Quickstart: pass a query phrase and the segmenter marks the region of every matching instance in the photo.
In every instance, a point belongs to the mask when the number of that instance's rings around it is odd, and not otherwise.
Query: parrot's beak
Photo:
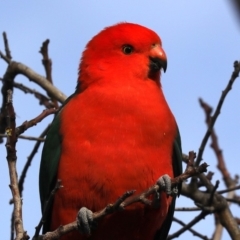
[[[165,53],[161,46],[159,44],[153,45],[151,51],[150,49],[150,53],[149,57],[150,61],[149,68],[150,66],[150,71],[154,72],[161,71],[159,70],[163,69],[165,73],[166,72],[167,66],[167,58]]]

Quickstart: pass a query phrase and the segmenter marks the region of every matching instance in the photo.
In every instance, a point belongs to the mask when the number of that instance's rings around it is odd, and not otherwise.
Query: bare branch
[[[238,204],[240,207],[240,200],[235,198],[226,198],[228,197],[224,198],[229,202]]]
[[[200,239],[209,240],[211,240],[206,236],[204,236],[191,228],[189,228],[188,231],[189,231],[195,236],[199,237]],[[184,227],[188,226],[185,224],[185,223],[178,219],[174,217],[173,216],[173,221],[177,222],[178,223]]]
[[[225,161],[221,150],[218,143],[218,139],[213,127],[212,126],[211,137],[212,141],[211,145],[212,149],[213,149],[218,161],[218,165],[217,166],[221,173],[222,173],[225,184],[228,188],[230,187],[234,187],[235,185],[235,180],[231,178],[231,177],[226,167]],[[205,102],[201,99],[199,99],[200,104],[201,106],[204,110],[206,117],[206,124],[209,126],[211,122],[211,118],[212,108]]]
[[[58,89],[54,86],[45,78],[34,71],[30,68],[23,64],[18,62],[12,61],[9,65],[9,72],[11,73],[15,73],[22,74],[28,78],[29,78],[29,80],[34,82],[44,89],[46,91],[56,98],[59,102],[63,103],[66,99],[66,96]]]
[[[14,82],[13,85],[14,87],[19,89],[23,91],[24,93],[28,93],[32,94],[39,100],[39,104],[42,105],[43,105],[47,108],[53,108],[54,106],[54,105],[48,97],[37,91],[33,89],[31,89],[24,85],[20,83]]]
[[[3,32],[3,37],[5,49],[6,58],[7,57],[10,61],[12,58],[9,46],[6,32]]]
[[[187,224],[184,224],[184,227],[182,228],[178,231],[173,234],[168,236],[167,239],[168,240],[170,240],[180,236],[181,234],[187,230],[190,230],[190,228],[201,220],[205,218],[209,213],[206,211],[202,211],[199,215],[195,217],[192,221]],[[208,238],[204,238],[202,239],[206,239]],[[192,229],[191,233],[193,231]],[[194,232],[195,234],[195,231]]]
[[[17,141],[15,130],[15,114],[14,109],[12,103],[12,91],[10,90],[8,91],[7,100],[6,110],[7,114],[6,118],[7,120],[7,127],[6,132],[8,136],[6,145],[7,153],[7,159],[9,168],[10,176],[10,188],[12,192],[13,199],[14,205],[14,223],[16,234],[16,240],[25,240],[29,239],[29,238],[24,230],[23,226],[22,213],[22,202],[19,191],[18,184],[18,179],[16,169],[16,159],[17,159],[15,146]]]
[[[240,189],[240,185],[238,185],[238,186],[230,188],[216,192],[219,194],[221,194],[226,193],[230,191],[239,190]]]
[[[217,180],[215,185],[212,191],[211,191],[208,205],[212,205],[213,201],[214,195],[216,191],[219,186],[220,182],[221,181]]]
[[[228,93],[231,89],[234,82],[239,75],[240,67],[240,63],[237,61],[235,61],[234,64],[234,70],[230,79],[220,98],[216,109],[214,114],[211,118],[207,131],[203,139],[197,155],[196,164],[197,165],[199,165],[202,159],[203,153],[207,142],[209,138],[212,131],[214,125],[219,115],[224,101]]]
[[[226,207],[225,209],[216,213],[218,216],[221,223],[226,229],[231,237],[232,240],[239,240],[240,238],[240,230],[238,224],[232,214],[229,208],[230,207]]]
[[[18,182],[19,188],[20,196],[22,196],[24,181],[26,177],[27,172],[38,149],[41,144],[41,141],[38,141],[35,145],[30,155],[28,156],[27,161],[24,167],[20,177],[19,180],[19,184]],[[40,139],[44,138],[48,131],[49,127],[49,125],[41,134],[39,137]]]
[[[217,166],[220,171],[222,174],[225,184],[228,188],[234,187],[236,185],[236,181],[233,179],[227,169],[223,155],[218,143],[218,139],[214,129],[212,126],[212,130],[210,135],[212,140],[211,146],[216,156],[218,164]],[[206,123],[208,127],[209,127],[211,123],[211,119],[212,107],[211,107],[205,102],[201,99],[200,98],[199,102],[205,113],[206,117]],[[221,239],[222,234],[223,230],[223,226],[221,224],[217,215],[215,213],[215,222],[216,226],[215,231],[213,235],[213,240]],[[234,191],[230,192],[229,190],[227,198],[232,199],[234,196]]]
[[[7,91],[9,90],[13,91],[13,85],[14,79],[17,73],[9,72],[9,67],[8,67],[3,77],[3,85],[1,90],[2,92],[2,99],[3,97],[2,104],[0,114],[0,133],[4,133],[7,124],[6,123],[6,109],[5,107],[7,103],[7,99],[6,98],[8,94]],[[2,138],[1,140],[0,138],[0,143],[3,142]]]
[[[175,211],[184,211],[188,212],[193,211],[200,211],[203,209],[196,207],[177,207],[176,206]]]
[[[46,78],[50,81],[49,82],[53,84],[52,77],[52,60],[49,58],[48,53],[48,45],[50,42],[50,40],[48,39],[43,42],[39,52],[41,53],[43,57],[42,62],[43,65],[45,69],[46,74]]]
[[[49,209],[53,200],[55,194],[59,189],[63,187],[61,184],[61,180],[59,179],[58,179],[56,184],[53,190],[52,190],[48,200],[47,200],[45,208],[41,219],[37,227],[36,228],[35,233],[33,239],[34,240],[38,239],[39,234],[42,227],[42,226],[46,220],[46,218],[48,214],[50,209]]]
[[[33,141],[38,141],[43,142],[46,140],[43,138],[29,136],[21,135],[17,137],[19,138],[17,139],[21,139]],[[0,134],[0,137],[5,138],[9,137],[5,134]]]
[[[0,56],[5,62],[9,64],[10,63],[12,58],[11,55],[9,46],[6,32],[3,32],[3,38],[5,50],[5,54],[3,54],[0,50]]]
[[[33,119],[29,121],[25,121],[23,124],[16,128],[16,135],[18,136],[23,133],[29,128],[33,126],[37,125],[37,123],[41,122],[44,118],[51,114],[55,113],[59,110],[58,109],[52,108],[51,109],[47,109],[43,110],[43,111],[40,115]]]
[[[52,84],[53,84],[52,75],[52,61],[49,57],[48,52],[48,46],[50,42],[50,41],[48,38],[47,40],[43,42],[39,52],[41,53],[43,57],[42,62],[43,65],[46,73],[46,77],[48,81]],[[50,94],[48,92],[49,97],[51,98],[53,103],[56,109],[57,108],[59,107],[58,104],[57,100]]]
[[[198,189],[196,186],[191,184],[187,185],[183,181],[181,194],[192,199],[196,204],[198,206],[206,210],[208,210],[208,212],[215,212],[218,216],[221,223],[226,229],[233,240],[238,240],[240,236],[240,231],[238,226],[228,206],[228,204],[224,197],[216,193],[215,194],[213,199],[212,206],[211,208],[205,207],[209,205],[209,200],[211,193],[212,190],[213,192],[214,187],[209,181],[203,174],[199,174],[198,176],[204,183],[207,188],[209,193],[203,192]]]

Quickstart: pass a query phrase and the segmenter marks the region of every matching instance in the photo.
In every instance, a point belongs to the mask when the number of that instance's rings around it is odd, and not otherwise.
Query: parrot
[[[92,38],[87,44],[82,54],[79,66],[76,90],[63,104],[54,118],[46,137],[42,152],[39,177],[40,198],[42,211],[48,206],[49,210],[43,225],[43,233],[54,230],[61,226],[77,220],[79,229],[63,235],[60,239],[83,240],[163,240],[167,238],[173,217],[176,199],[181,190],[181,184],[177,185],[175,191],[171,186],[171,179],[182,174],[182,155],[180,135],[176,121],[168,105],[163,93],[161,79],[161,72],[167,69],[167,57],[160,38],[153,30],[135,23],[121,22],[105,28]],[[135,203],[122,210],[106,216],[96,223],[93,218],[93,213],[101,210],[109,204],[114,202],[127,191],[134,190],[140,193],[156,183],[166,187],[166,191],[161,191],[155,196],[149,197],[150,200],[157,199],[159,206],[155,207],[140,203]],[[56,192],[50,205],[46,206],[47,201],[59,178],[63,187]]]

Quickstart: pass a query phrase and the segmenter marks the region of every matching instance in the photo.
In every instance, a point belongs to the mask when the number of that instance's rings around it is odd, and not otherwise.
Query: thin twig
[[[53,84],[52,75],[52,61],[49,57],[48,50],[48,46],[50,42],[50,41],[48,38],[47,40],[43,42],[39,52],[41,53],[43,57],[42,62],[43,65],[46,73],[46,79],[52,84]],[[47,92],[49,97],[51,98],[55,108],[59,108],[57,100],[49,93]]]
[[[55,194],[59,189],[63,187],[61,184],[61,180],[59,179],[58,179],[56,184],[53,190],[52,190],[50,195],[46,203],[45,208],[43,212],[43,214],[39,222],[39,223],[35,229],[36,229],[35,232],[33,239],[34,240],[34,239],[38,239],[39,234],[42,227],[42,226],[46,220],[46,218],[48,215],[50,209],[49,209],[53,200]]]
[[[24,93],[28,93],[32,94],[39,100],[39,104],[42,105],[43,105],[47,108],[53,108],[54,106],[54,105],[48,97],[39,92],[34,89],[31,89],[21,83],[14,82],[13,85],[14,87],[19,89],[23,91]]]
[[[240,200],[239,199],[231,198],[225,198],[228,202],[235,203],[239,205],[240,207]]]
[[[32,94],[39,100],[39,104],[42,105],[43,105],[47,108],[53,108],[54,106],[54,105],[50,99],[46,96],[43,94],[39,92],[34,89],[30,89],[30,88],[21,83],[15,82],[13,82],[13,87],[18,89],[24,92],[24,93],[28,93]],[[2,78],[0,78],[0,82],[1,80],[4,84],[4,79]]]
[[[219,186],[220,182],[221,181],[217,180],[213,189],[210,194],[210,196],[208,205],[211,206],[213,202],[214,195],[216,191]]]
[[[50,42],[50,40],[48,39],[43,42],[41,47],[39,53],[41,53],[43,58],[42,61],[42,63],[44,67],[46,74],[46,78],[47,78],[49,82],[53,84],[52,77],[52,73],[51,75],[52,69],[52,61],[49,57],[48,52],[48,46]]]
[[[216,193],[213,199],[213,203],[211,207],[206,207],[204,206],[208,206],[209,202],[210,194],[214,187],[205,176],[204,174],[199,174],[198,176],[202,181],[207,188],[208,192],[203,192],[198,189],[197,186],[195,186],[191,184],[187,184],[183,182],[182,186],[181,195],[191,198],[195,203],[198,206],[204,209],[208,210],[208,212],[213,212],[217,213],[221,222],[221,223],[226,229],[233,240],[239,240],[240,238],[240,230],[228,206],[228,204],[224,197]]]
[[[191,228],[187,229],[195,236],[199,237],[201,239],[206,240],[210,240],[207,236],[203,236],[203,235],[196,231]],[[182,221],[174,217],[173,216],[173,221],[177,222],[178,223],[184,227],[186,227],[186,224]]]
[[[29,121],[26,121],[16,128],[16,135],[18,136],[23,133],[28,129],[31,127],[36,125],[43,120],[43,119],[51,114],[57,113],[58,109],[52,108],[51,109],[47,109],[43,110],[43,112],[35,118]]]
[[[43,138],[34,137],[30,136],[21,135],[17,137],[19,138],[17,139],[21,139],[33,141],[38,141],[43,142],[46,140]],[[5,134],[0,134],[0,137],[5,138],[7,138],[7,135]]]
[[[206,145],[211,133],[213,127],[219,115],[224,101],[228,93],[231,89],[234,82],[239,75],[240,67],[240,63],[237,61],[235,61],[234,64],[234,70],[230,79],[227,85],[220,98],[216,109],[215,112],[212,117],[207,130],[200,146],[198,154],[197,153],[196,165],[199,165],[202,159],[203,153]]]
[[[3,38],[4,42],[5,50],[6,57],[10,60],[12,59],[11,52],[9,46],[6,32],[3,32]]]
[[[225,185],[229,188],[233,187],[236,185],[236,181],[231,176],[226,166],[222,151],[219,146],[217,136],[213,127],[210,135],[212,141],[211,146],[216,156],[217,160],[217,166],[221,173],[223,177]],[[212,107],[205,102],[201,99],[199,99],[200,104],[203,109],[205,113],[206,119],[205,121],[208,127],[210,126],[211,120]],[[217,214],[214,214],[216,227],[213,236],[213,240],[216,240],[221,239],[223,231],[223,227]],[[228,192],[228,198],[232,199],[234,196],[234,191],[230,192]],[[213,194],[211,196],[213,199]]]
[[[38,149],[41,144],[41,141],[37,141],[31,153],[27,159],[27,161],[24,167],[20,177],[19,180],[19,187],[20,195],[22,196],[23,189],[24,183],[24,181],[26,177],[27,172]],[[44,130],[39,137],[41,139],[47,134],[49,127],[49,126],[45,129]]]
[[[223,190],[217,191],[218,194],[223,194],[231,191],[238,190],[240,189],[240,185],[238,185],[238,186],[230,188]]]
[[[197,223],[201,220],[205,218],[205,216],[206,216],[210,213],[206,211],[203,211],[191,221],[187,224],[183,225],[185,226],[173,234],[169,235],[167,238],[167,240],[173,239],[178,237],[184,232],[188,230]]]
[[[185,212],[194,211],[201,211],[202,209],[198,207],[177,207],[176,206],[175,211],[187,211]]]

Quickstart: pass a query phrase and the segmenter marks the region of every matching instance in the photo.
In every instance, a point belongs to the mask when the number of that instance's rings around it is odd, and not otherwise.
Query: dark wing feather
[[[178,175],[182,174],[182,157],[181,140],[178,128],[177,131],[177,135],[174,142],[173,147],[173,154],[172,159],[173,163],[174,177],[178,176]],[[176,195],[173,199],[168,211],[168,214],[160,229],[156,234],[154,239],[157,240],[163,240],[167,239],[168,233],[170,229],[174,212],[176,199]],[[180,194],[181,188],[181,183],[178,187],[179,194]]]
[[[57,180],[57,174],[59,162],[61,151],[61,147],[60,124],[60,117],[62,108],[69,102],[73,95],[66,100],[60,110],[59,110],[52,123],[47,134],[43,148],[40,166],[39,181],[39,187],[41,204],[42,214],[46,206],[46,202],[49,198],[51,192],[54,188],[56,184]],[[49,231],[51,218],[51,208],[52,203],[50,203],[49,210],[43,226],[43,233]]]

